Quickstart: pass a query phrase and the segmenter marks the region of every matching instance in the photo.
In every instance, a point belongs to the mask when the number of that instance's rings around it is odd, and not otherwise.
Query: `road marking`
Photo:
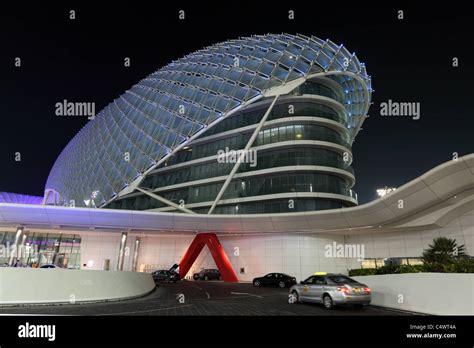
[[[116,313],[98,314],[98,316],[105,316],[116,315],[133,314],[150,312],[161,311],[173,309],[183,308],[185,307],[194,306],[191,304],[187,304],[189,305],[183,305],[179,306],[171,307],[157,309],[138,311],[124,312]]]
[[[262,298],[263,300],[263,296],[261,296],[253,294],[247,293],[236,292],[232,292],[229,294],[240,295],[244,295],[251,296],[259,298]]]
[[[16,314],[12,313],[0,313],[0,316],[74,316],[76,315],[64,314],[45,314],[37,313],[29,314],[21,313]]]
[[[198,289],[205,292],[205,293],[207,297],[207,299],[210,299],[210,294],[208,292],[204,291],[204,289],[198,286],[192,285],[190,285],[190,286]]]

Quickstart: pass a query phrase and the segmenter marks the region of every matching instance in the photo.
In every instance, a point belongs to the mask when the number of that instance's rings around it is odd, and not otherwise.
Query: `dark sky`
[[[149,2],[115,2],[99,8],[99,2],[90,6],[63,3],[50,8],[25,6],[0,8],[0,89],[1,115],[0,138],[0,191],[42,195],[48,173],[60,151],[86,122],[85,118],[55,117],[55,103],[63,100],[96,102],[97,112],[138,81],[171,61],[210,44],[242,36],[275,32],[301,33],[330,39],[356,53],[360,61],[365,62],[375,90],[369,115],[353,146],[354,161],[357,183],[355,188],[362,203],[375,198],[375,188],[386,185],[400,186],[435,166],[451,159],[453,151],[462,155],[474,152],[473,76],[472,27],[474,20],[473,8],[463,8],[459,2],[452,6],[421,6],[415,8],[397,3],[376,7],[361,4],[345,5],[335,2],[324,5],[316,1],[293,2],[287,7],[279,5],[275,1],[223,2],[219,5],[203,2],[190,5],[180,1],[170,2],[165,8],[162,1]],[[417,121],[408,118],[380,116],[380,103],[389,100],[421,103],[421,119]],[[22,57],[22,68],[14,68],[14,57]],[[178,9],[186,10],[186,20],[178,20]],[[131,68],[123,66],[123,57],[131,57]],[[77,20],[69,20],[69,9],[76,10]],[[14,162],[14,152],[21,152],[22,162]],[[405,20],[397,20],[398,9],[404,10]],[[452,57],[459,57],[459,68],[452,67]],[[287,16],[290,9],[295,11],[295,20],[289,21]]]

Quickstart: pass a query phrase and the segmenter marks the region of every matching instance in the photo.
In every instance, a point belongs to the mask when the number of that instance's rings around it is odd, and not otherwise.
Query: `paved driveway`
[[[0,307],[0,314],[29,314],[64,315],[158,315],[171,316],[215,315],[238,316],[247,315],[269,316],[292,315],[319,316],[324,315],[339,316],[366,316],[389,315],[402,315],[403,313],[369,306],[361,309],[350,307],[337,308],[333,310],[325,310],[321,305],[313,304],[289,304],[288,299],[288,289],[270,288],[255,288],[252,284],[242,283],[228,283],[213,281],[184,281],[173,284],[161,283],[153,292],[146,296],[132,300],[98,303],[67,305],[52,305],[5,307]]]

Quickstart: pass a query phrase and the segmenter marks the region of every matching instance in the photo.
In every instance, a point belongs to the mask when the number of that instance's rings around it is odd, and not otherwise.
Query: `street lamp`
[[[396,190],[397,189],[393,187],[389,187],[385,186],[384,188],[377,189],[376,191],[378,196],[381,197],[385,196],[385,195],[390,193]]]

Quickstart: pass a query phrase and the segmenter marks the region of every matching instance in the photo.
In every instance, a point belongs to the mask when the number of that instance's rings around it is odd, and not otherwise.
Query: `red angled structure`
[[[238,282],[238,279],[226,254],[216,234],[214,233],[201,233],[196,236],[179,263],[179,269],[180,277],[184,278],[190,269],[205,245],[207,245],[216,264],[220,272],[222,279],[226,282]]]

